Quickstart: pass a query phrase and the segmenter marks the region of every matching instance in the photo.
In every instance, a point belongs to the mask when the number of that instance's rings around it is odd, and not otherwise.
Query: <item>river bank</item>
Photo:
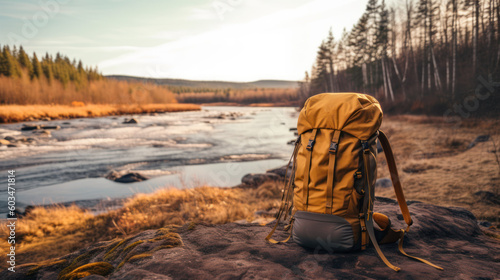
[[[205,223],[211,225],[250,221],[258,224],[271,222],[279,204],[281,183],[273,174],[268,182],[241,176],[241,172],[234,172],[235,166],[240,166],[242,172],[253,172],[246,164],[253,164],[256,169],[266,170],[262,162],[283,166],[267,157],[264,161],[232,162],[219,166],[223,169],[211,169],[213,163],[197,165],[192,174],[215,174],[217,178],[234,178],[221,184],[216,181],[194,184],[195,188],[171,187],[156,190],[150,189],[151,194],[140,193],[116,203],[112,201],[97,206],[74,203],[91,211],[86,211],[67,202],[51,207],[38,207],[30,209],[25,217],[20,218],[20,226],[16,233],[19,238],[17,252],[21,264],[60,256],[105,240],[120,240],[148,229],[156,229],[172,225],[187,226]],[[382,128],[388,135],[394,151],[406,197],[410,205],[416,205],[415,200],[455,209],[460,207],[469,211],[480,221],[481,230],[490,236],[498,238],[499,198],[498,194],[500,178],[498,157],[500,122],[494,119],[474,120],[464,120],[459,127],[441,118],[416,116],[398,116],[385,119]],[[193,119],[187,119],[186,113],[181,113],[173,119],[163,119],[168,134],[183,134],[194,147],[186,149],[173,143],[172,150],[182,153],[183,162],[206,160],[212,158],[240,160],[243,152],[261,155],[274,151],[276,159],[291,155],[290,146],[283,143],[294,135],[289,131],[293,110],[262,111],[246,108],[243,116],[234,120],[217,118],[224,112],[225,116],[228,108],[212,108]],[[105,162],[102,173],[106,171],[110,156],[121,154],[158,155],[157,142],[143,142],[152,140],[131,138],[129,145],[142,143],[146,146],[137,151],[116,147],[115,141],[107,148],[101,141],[95,153],[82,152],[73,158],[61,158],[60,169],[53,169],[54,178],[61,179],[61,171],[69,172],[72,161],[88,156],[89,165],[96,166],[99,161]],[[148,116],[157,125],[152,127],[146,118],[139,121],[145,127],[121,128],[113,132],[112,120],[104,119],[88,125],[100,127],[96,133],[93,129],[80,129],[92,140],[97,133],[114,133],[102,137],[109,138],[118,133],[122,135],[130,129],[129,135],[145,135],[143,128],[161,138],[167,135],[157,131],[158,119]],[[38,197],[44,193],[51,197],[78,187],[74,181],[55,189],[36,188],[18,192],[19,196],[36,192]],[[57,157],[49,156],[51,162],[32,167],[26,163],[23,171],[28,178],[36,178],[37,170],[54,167]],[[153,170],[172,163],[175,157],[166,151],[165,158],[152,161],[152,165],[144,164],[144,170]],[[381,182],[387,181],[389,176],[383,153],[378,154],[378,177]],[[394,191],[389,184],[377,184],[376,195],[394,199]],[[102,184],[91,185],[89,179],[83,179],[80,190],[106,191]],[[285,122],[278,121],[268,127],[276,130],[266,138],[259,133],[272,117]],[[130,160],[137,163],[144,162],[139,158],[129,158],[124,162],[117,162],[115,167],[139,168],[130,164]],[[238,186],[232,189],[236,176],[245,184],[256,182],[252,187]],[[188,130],[174,127],[173,123],[185,125],[180,119],[192,123]],[[5,239],[8,235],[7,227],[3,223],[0,233],[0,238]],[[74,133],[68,128],[67,135],[57,136],[61,142]],[[397,223],[397,207],[393,205],[391,217]],[[422,220],[420,225],[436,225],[434,220]],[[458,245],[448,245],[440,249],[442,253]],[[429,207],[425,206],[414,210],[416,215]],[[30,161],[46,159],[46,157],[28,157]],[[186,131],[196,129],[198,134],[187,135]],[[117,149],[117,154],[105,154],[110,149]],[[82,162],[76,162],[74,168],[82,169]],[[0,254],[6,255],[5,247],[1,247]],[[123,138],[120,143],[128,145],[127,138]],[[469,219],[471,225],[476,223],[475,217]],[[261,135],[250,142],[250,136]],[[387,268],[382,265],[378,267],[384,272]],[[468,254],[458,252],[458,258]],[[47,177],[48,172],[43,170],[43,178]],[[130,185],[122,185],[123,189],[128,189]],[[446,237],[449,230],[441,233]],[[200,146],[201,142],[211,144]],[[92,180],[106,180],[101,177]],[[210,124],[204,121],[217,121]],[[192,157],[186,157],[189,151]],[[95,159],[97,155],[105,157]],[[207,187],[219,185],[224,187]],[[477,242],[471,239],[466,242]]]
[[[159,104],[130,105],[96,104],[85,104],[77,102],[72,105],[0,105],[0,123],[10,123],[43,120],[55,120],[81,118],[98,117],[123,115],[134,114],[159,113],[171,112],[194,111],[201,110],[201,106],[194,104],[181,103]]]
[[[244,174],[264,172],[269,169],[284,165],[294,146],[285,144],[295,137],[290,128],[296,125],[296,110],[291,108],[216,107],[206,107],[199,111],[118,116],[4,124],[0,124],[0,138],[9,141],[8,145],[0,145],[0,170],[17,170],[16,206],[21,207],[85,200],[124,198],[137,193],[149,193],[166,186],[181,188],[191,188],[202,185],[229,187],[238,184]],[[106,179],[111,172],[138,173],[150,179],[126,184]],[[7,212],[7,193],[0,193],[0,217]],[[42,125],[59,129],[46,129],[24,130],[28,127],[37,127]],[[0,176],[0,184],[7,184],[7,178]],[[132,117],[137,123],[130,123]]]

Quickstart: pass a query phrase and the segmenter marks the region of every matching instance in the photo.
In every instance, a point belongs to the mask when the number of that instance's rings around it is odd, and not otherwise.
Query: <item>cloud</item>
[[[2,6],[2,11],[0,12],[0,16],[8,17],[16,19],[30,19],[36,14],[40,12],[47,13],[51,16],[54,16],[58,14],[71,15],[75,14],[77,12],[75,10],[63,4],[59,4],[58,2],[51,2],[47,1],[47,3],[41,1],[36,3],[25,3],[18,1],[0,1],[0,6]]]
[[[214,20],[218,19],[217,15],[216,15],[215,11],[207,6],[203,7],[205,8],[192,8],[190,11],[190,15],[186,19],[198,21],[210,20]]]

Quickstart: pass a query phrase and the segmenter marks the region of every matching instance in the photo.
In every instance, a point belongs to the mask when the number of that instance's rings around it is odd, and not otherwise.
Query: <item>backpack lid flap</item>
[[[350,134],[361,140],[368,140],[380,127],[383,115],[381,107],[378,101],[373,97],[365,94],[357,93],[324,93],[309,97],[299,115],[297,127],[299,135],[314,128],[319,128],[339,130]]]

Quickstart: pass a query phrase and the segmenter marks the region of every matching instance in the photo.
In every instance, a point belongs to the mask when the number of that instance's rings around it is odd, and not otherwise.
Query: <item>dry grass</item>
[[[442,118],[436,117],[408,116],[400,116],[385,120],[382,128],[388,135],[394,151],[406,197],[409,200],[417,200],[444,206],[456,206],[463,207],[469,210],[480,220],[486,220],[498,224],[500,215],[499,195],[500,183],[500,166],[497,160],[495,152],[500,142],[500,120],[491,119],[475,120],[464,120],[461,126],[457,127],[445,122]],[[378,178],[389,177],[384,155],[379,155]],[[480,135],[490,135],[490,140],[476,144],[473,148],[467,149],[468,145]],[[378,189],[376,195],[396,198],[392,189]],[[492,141],[498,144],[494,146]]]
[[[186,104],[172,103],[168,104],[118,105],[92,104],[86,105],[81,102],[76,102],[72,105],[0,105],[0,122],[3,123],[27,121],[46,118],[55,119],[63,119],[87,117],[97,117],[113,115],[152,113],[185,111],[200,110],[201,106],[193,104]]]
[[[20,78],[13,78],[0,76],[0,104],[16,104],[20,105],[39,104],[55,104],[68,105],[75,101],[93,104],[138,104],[161,103],[177,103],[175,96],[168,88],[152,84],[134,83],[129,82],[104,79],[95,81],[91,81],[79,86],[71,83],[64,85],[57,80],[53,80],[49,83],[45,78],[30,80],[27,74]]]
[[[161,228],[171,225],[182,225],[189,222],[194,225],[201,222],[215,224],[221,224],[244,219],[250,221],[256,219],[255,212],[259,210],[269,210],[277,207],[279,203],[281,186],[267,183],[265,187],[258,190],[234,188],[201,187],[193,189],[163,189],[151,194],[139,194],[132,198],[120,209],[96,216],[87,213],[76,207],[36,208],[26,216],[18,220],[18,227],[16,231],[16,262],[21,264],[40,261],[61,256],[99,241],[128,236],[144,230]],[[0,238],[5,244],[0,247],[0,255],[6,256],[8,230],[5,223],[0,226]],[[7,263],[1,260],[0,267],[5,268]]]

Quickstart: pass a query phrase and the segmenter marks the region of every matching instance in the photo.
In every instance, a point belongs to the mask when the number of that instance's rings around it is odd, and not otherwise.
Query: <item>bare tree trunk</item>
[[[432,86],[431,75],[431,53],[432,52],[428,51],[427,58],[427,76],[428,80],[427,87],[430,92]]]
[[[422,71],[421,86],[421,96],[425,95],[424,94],[425,86],[425,60],[421,63],[423,63],[422,67]]]
[[[329,80],[329,84],[330,92],[334,92],[334,83],[333,78],[334,80],[333,73],[333,62],[331,58],[329,58],[329,62],[328,64],[329,68],[329,72],[328,76]],[[331,53],[330,55],[332,55]]]
[[[384,72],[383,77],[384,93],[385,99],[388,99],[388,95],[387,80],[385,73],[385,66],[384,61],[385,60],[381,59],[382,68],[383,74]]]
[[[443,17],[444,19],[443,29],[444,37],[444,41],[443,45],[445,50],[446,56],[446,91],[450,91],[450,54],[449,50],[450,50],[449,29],[449,5],[446,5],[446,9],[445,13]]]
[[[397,77],[400,82],[402,90],[402,92],[404,100],[406,100],[405,83],[405,76],[404,78],[402,77],[401,76],[400,72],[399,72],[395,57],[393,56],[392,55],[392,59],[395,72]],[[408,65],[408,57],[407,57],[405,65],[405,73]]]
[[[450,65],[449,60],[447,57],[446,66],[446,90],[449,91],[450,89]]]
[[[497,39],[498,49],[496,63],[495,68],[493,72],[497,71],[498,68],[500,64],[500,5],[497,1],[496,6],[496,14],[497,20],[496,18],[497,24]]]
[[[457,41],[457,12],[458,14],[457,7],[457,0],[453,0],[452,4],[453,6],[452,28],[452,81],[452,90],[451,92],[452,96],[452,100],[456,99],[455,98],[456,76],[456,63]]]
[[[473,76],[475,76],[477,69],[477,49],[478,39],[479,19],[479,0],[475,0],[474,3],[474,15],[475,21],[473,33],[473,60],[473,64],[472,62],[473,68]]]
[[[433,61],[434,68],[434,72],[436,87],[439,90],[441,90],[441,81],[439,73],[438,67],[434,53],[434,51],[432,47],[431,48],[431,53]]]
[[[386,71],[385,72],[387,73],[385,73],[387,77],[386,80],[387,80],[387,84],[389,91],[392,103],[395,100],[390,77],[390,68],[386,66],[387,67],[384,67]],[[384,56],[383,61],[384,59],[384,64],[386,64],[386,59]]]
[[[410,54],[412,58],[413,62],[413,69],[415,82],[418,86],[419,79],[418,74],[418,66],[416,56],[413,48],[412,31],[412,16],[413,6],[411,0],[410,1],[406,0],[405,2],[406,6],[406,17],[407,23],[406,27],[408,38]]]
[[[364,92],[366,92],[366,87],[368,83],[367,72],[367,68],[366,63],[363,63],[362,66],[363,83],[363,85]]]

